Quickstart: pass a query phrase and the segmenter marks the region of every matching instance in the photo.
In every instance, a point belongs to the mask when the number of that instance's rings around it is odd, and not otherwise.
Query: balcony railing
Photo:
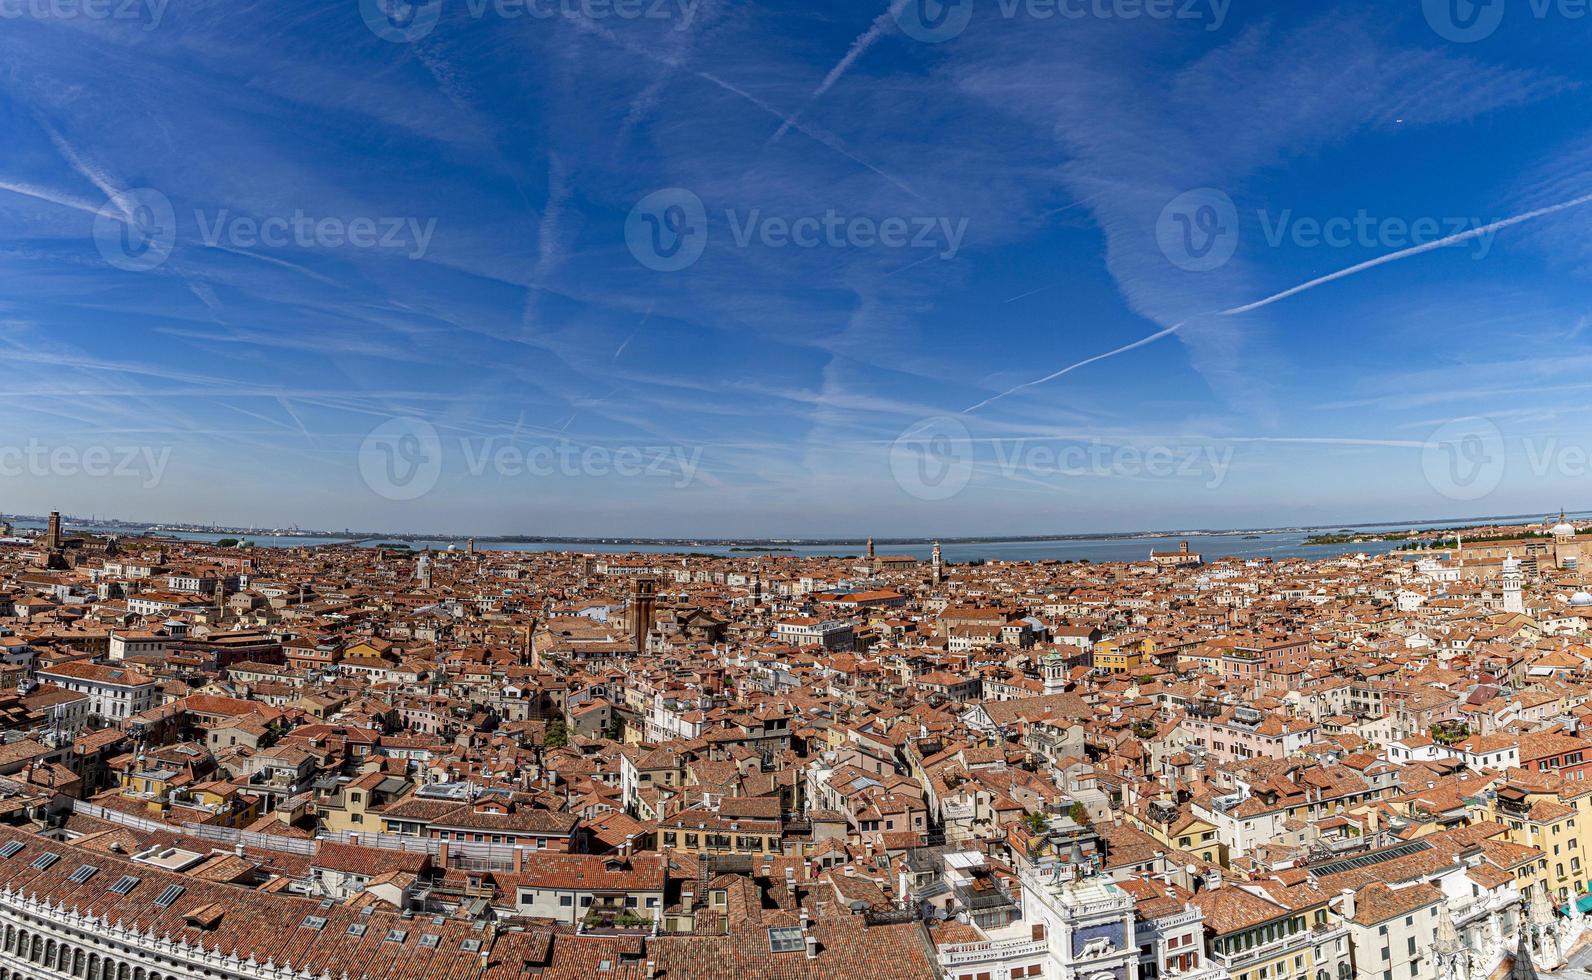
[[[977,813],[977,806],[972,803],[954,803],[946,802],[942,807],[943,819],[947,821],[958,820],[971,820],[975,818]]]
[[[1340,922],[1319,924],[1312,927],[1310,939],[1315,944],[1325,944],[1347,936],[1348,932],[1347,926]]]
[[[1209,955],[1211,959],[1230,968],[1281,955],[1295,945],[1302,947],[1306,944],[1316,940],[1308,933],[1296,933],[1296,934],[1259,944],[1251,948],[1240,951],[1224,953],[1213,952]]]
[[[1045,954],[1048,946],[1045,940],[1015,940],[985,941],[939,946],[938,950],[941,966],[948,967],[993,962]]]

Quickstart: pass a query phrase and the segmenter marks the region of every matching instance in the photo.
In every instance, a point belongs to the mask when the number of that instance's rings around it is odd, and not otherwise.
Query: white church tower
[[[1043,664],[1044,694],[1048,695],[1064,692],[1068,681],[1068,670],[1066,661],[1058,655],[1052,654],[1045,658]]]
[[[1521,562],[1513,557],[1511,552],[1503,563],[1502,585],[1503,591],[1503,610],[1508,613],[1524,613],[1522,593],[1523,578],[1521,570]]]

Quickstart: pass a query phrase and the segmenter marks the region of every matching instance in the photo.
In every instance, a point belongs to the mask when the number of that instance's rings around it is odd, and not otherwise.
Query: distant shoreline
[[[332,539],[329,543],[464,541],[473,537],[478,544],[534,544],[728,548],[734,550],[785,550],[804,547],[864,546],[869,539],[865,536],[813,537],[716,537],[500,535],[372,531],[277,529],[188,525],[108,519],[96,520],[67,515],[63,519],[68,526],[106,528],[133,534],[199,534],[250,537]],[[1543,520],[1543,514],[1531,513],[1458,518],[1219,529],[1208,528],[1157,530],[1081,532],[1057,534],[902,536],[873,538],[874,546],[922,545],[937,541],[945,545],[971,545],[1179,538],[1237,537],[1264,534],[1327,532],[1307,538],[1307,545],[1398,540],[1441,531],[1459,531],[1491,524]],[[38,515],[0,515],[4,520],[42,524],[46,518]],[[1362,528],[1371,533],[1342,535]]]

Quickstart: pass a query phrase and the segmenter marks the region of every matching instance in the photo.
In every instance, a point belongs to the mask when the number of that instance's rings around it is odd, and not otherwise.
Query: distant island
[[[1054,534],[875,536],[878,546],[925,545],[936,539],[946,546],[1152,539],[1187,539],[1228,537],[1257,540],[1268,534],[1308,534],[1302,545],[1338,545],[1385,542],[1417,542],[1426,537],[1436,541],[1445,535],[1492,529],[1500,525],[1541,520],[1541,514],[1517,514],[1352,523],[1344,525],[1300,525],[1240,528],[1079,532]],[[319,530],[150,522],[91,516],[62,515],[70,526],[172,540],[183,534],[285,538],[325,539],[314,546],[360,545],[387,548],[433,546],[438,542],[457,542],[461,547],[470,534],[371,530]],[[736,538],[647,536],[591,536],[476,533],[473,537],[481,547],[496,544],[590,545],[680,548],[682,553],[697,553],[692,549],[717,548],[739,552],[792,552],[797,548],[855,547],[864,544],[865,536]],[[42,515],[0,514],[0,520],[42,526]]]
[[[1521,531],[1498,527],[1494,524],[1474,524],[1465,526],[1432,527],[1401,531],[1361,532],[1345,529],[1330,533],[1313,535],[1302,541],[1304,545],[1333,545],[1404,542],[1403,550],[1426,548],[1446,549],[1455,547],[1458,538],[1473,534],[1476,540],[1506,536],[1512,538],[1551,538],[1551,532],[1544,530]],[[1592,528],[1577,531],[1580,535],[1592,532]]]

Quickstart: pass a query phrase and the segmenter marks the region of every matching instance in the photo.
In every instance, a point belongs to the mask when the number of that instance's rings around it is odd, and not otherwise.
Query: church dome
[[[1575,593],[1570,600],[1570,605],[1576,607],[1592,607],[1592,593],[1583,590]]]

